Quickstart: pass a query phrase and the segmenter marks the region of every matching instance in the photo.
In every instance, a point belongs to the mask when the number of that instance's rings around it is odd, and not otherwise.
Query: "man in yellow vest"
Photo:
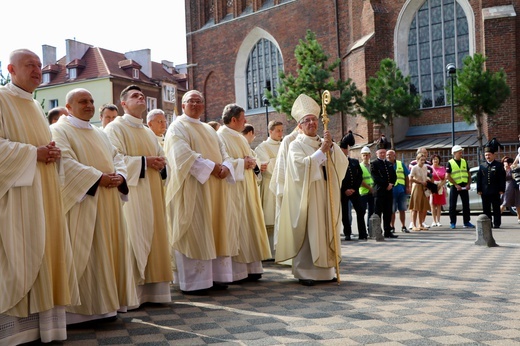
[[[366,222],[367,226],[370,218],[374,211],[374,191],[373,187],[374,183],[372,176],[370,172],[370,164],[371,152],[369,146],[364,146],[361,150],[361,155],[362,159],[360,163],[360,167],[362,171],[362,179],[361,185],[359,188],[360,200],[362,207],[363,213],[368,210]]]
[[[394,150],[388,150],[386,156],[387,160],[391,162],[394,166],[396,173],[397,179],[395,184],[393,188],[393,211],[391,219],[391,228],[393,233],[395,229],[395,214],[398,210],[401,224],[401,231],[405,233],[410,233],[410,231],[406,228],[405,224],[405,220],[407,207],[407,197],[410,193],[409,183],[408,178],[409,173],[408,168],[404,165],[402,161],[396,159],[396,154]]]
[[[446,170],[447,174],[447,178],[451,184],[449,198],[449,205],[450,227],[451,229],[455,229],[457,216],[456,206],[458,197],[460,195],[462,203],[463,213],[463,222],[464,228],[472,228],[476,227],[470,222],[470,217],[469,196],[468,191],[470,187],[470,178],[469,167],[466,160],[462,158],[463,148],[459,145],[455,145],[452,149],[453,158],[448,161]]]

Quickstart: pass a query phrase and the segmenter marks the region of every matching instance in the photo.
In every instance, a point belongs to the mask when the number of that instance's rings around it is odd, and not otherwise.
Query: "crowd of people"
[[[146,98],[139,86],[130,85],[121,92],[119,101],[124,114],[118,116],[119,108],[111,103],[100,107],[101,128],[89,123],[96,111],[92,92],[83,88],[72,89],[66,94],[65,106],[48,113],[48,119],[32,94],[41,83],[41,61],[35,53],[21,48],[11,53],[8,69],[13,81],[0,88],[0,207],[0,277],[0,344],[18,344],[40,339],[43,343],[66,339],[67,325],[93,321],[113,320],[120,313],[139,308],[143,303],[167,303],[171,301],[171,283],[187,295],[203,295],[227,289],[228,285],[255,282],[262,278],[264,260],[292,266],[293,277],[305,286],[339,281],[339,264],[341,260],[341,232],[347,240],[353,240],[349,204],[357,213],[358,239],[366,241],[369,218],[373,212],[382,218],[385,238],[395,238],[395,213],[399,213],[401,231],[406,232],[405,217],[407,208],[413,211],[413,231],[424,230],[426,211],[434,210],[434,226],[441,226],[437,206],[445,204],[446,182],[451,181],[450,203],[460,196],[466,209],[469,167],[461,156],[463,148],[453,147],[454,158],[444,168],[435,155],[429,163],[426,150],[420,147],[416,160],[408,167],[396,158],[396,151],[379,148],[371,162],[371,149],[363,146],[360,160],[349,157],[349,145],[343,141],[336,145],[328,129],[318,135],[321,106],[308,95],[300,94],[293,104],[291,114],[298,126],[284,137],[283,122],[271,121],[268,125],[269,137],[253,150],[254,129],[246,123],[245,110],[237,104],[227,104],[223,110],[221,121],[209,124],[202,121],[205,99],[201,92],[191,89],[182,98],[182,114],[168,125],[164,111],[155,108],[147,113],[145,126]],[[513,194],[504,199],[505,205],[520,204],[519,187],[509,188],[515,183],[509,158],[499,165],[490,150],[486,150],[487,166],[481,165],[478,185],[486,214],[492,217],[496,227],[500,227],[500,194],[511,189]],[[464,210],[464,227],[471,227],[468,209]],[[456,213],[449,205],[452,228],[456,226]]]
[[[355,209],[357,216],[358,236],[357,240],[366,240],[368,219],[374,212],[382,218],[384,234],[386,238],[395,238],[395,218],[398,213],[401,224],[401,231],[405,233],[424,231],[432,227],[441,227],[440,217],[443,207],[448,206],[450,222],[449,229],[457,229],[457,204],[459,196],[462,204],[463,228],[475,228],[470,219],[469,191],[471,187],[472,178],[469,165],[463,157],[464,149],[459,145],[454,145],[451,150],[453,157],[443,166],[440,155],[434,154],[429,158],[427,149],[423,147],[417,149],[416,158],[407,166],[397,159],[395,151],[379,147],[376,152],[377,158],[370,163],[370,173],[367,168],[363,172],[358,169],[359,164],[357,160],[349,158],[351,164],[342,183],[342,204],[345,241],[356,240],[352,236],[352,225],[351,210]],[[495,156],[497,148],[487,145],[484,150],[484,161],[479,165],[476,177],[477,192],[481,199],[483,212],[492,222],[492,228],[501,228],[501,215],[507,207],[520,207],[520,176],[518,167],[520,151],[516,159],[505,156],[499,162]],[[364,162],[368,164],[371,153],[369,147],[363,147],[361,154]],[[363,196],[377,206],[371,209],[370,204],[364,203],[359,207],[358,199]],[[405,225],[406,211],[410,212],[410,223],[408,229]],[[431,224],[425,220],[429,211],[432,216]],[[363,219],[367,213],[367,223]],[[520,214],[517,221],[520,223]],[[378,198],[382,201],[377,203]]]

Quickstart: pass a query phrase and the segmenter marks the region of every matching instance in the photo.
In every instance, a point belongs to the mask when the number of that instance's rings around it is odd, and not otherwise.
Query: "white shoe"
[[[408,229],[410,229],[414,228],[414,226],[413,222],[410,222]],[[520,224],[520,219],[519,222]]]
[[[437,222],[437,227],[441,227],[443,225],[439,222]]]
[[[430,227],[435,227],[438,225],[434,222],[433,222]]]
[[[428,228],[431,226],[428,226],[424,221],[422,224],[423,227]]]

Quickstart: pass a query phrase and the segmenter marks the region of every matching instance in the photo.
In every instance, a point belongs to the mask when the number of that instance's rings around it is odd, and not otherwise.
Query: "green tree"
[[[510,95],[511,91],[506,80],[506,73],[501,69],[497,72],[493,73],[485,69],[485,62],[487,58],[478,53],[473,56],[467,56],[463,61],[463,69],[457,70],[456,76],[457,80],[454,84],[454,99],[457,106],[456,111],[463,116],[464,120],[469,124],[476,122],[478,141],[481,148],[483,145],[482,122],[485,114],[489,116],[494,116],[502,104]]]
[[[370,77],[367,86],[368,91],[364,101],[364,107],[361,112],[364,117],[373,122],[384,125],[390,129],[390,140],[392,148],[394,148],[394,119],[398,117],[418,117],[421,115],[420,108],[420,95],[410,93],[410,76],[403,77],[402,73],[396,64],[394,60],[387,58],[381,61],[380,68],[375,77]]]
[[[313,98],[321,105],[321,98],[323,91],[328,90],[332,93],[331,101],[327,108],[327,113],[330,115],[341,112],[353,115],[357,115],[357,107],[358,103],[362,102],[362,92],[358,90],[354,83],[349,79],[345,81],[341,80],[336,81],[332,76],[334,72],[340,63],[340,58],[328,65],[329,56],[324,51],[322,47],[316,39],[316,34],[307,29],[305,40],[300,40],[295,49],[295,57],[298,64],[297,75],[287,74],[280,70],[279,76],[280,82],[276,88],[276,93],[266,92],[266,96],[271,105],[279,112],[290,115],[293,103],[299,95],[303,93]]]

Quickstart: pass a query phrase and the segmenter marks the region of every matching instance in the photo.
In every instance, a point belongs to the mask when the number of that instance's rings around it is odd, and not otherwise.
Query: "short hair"
[[[433,154],[433,156],[432,154],[430,159],[433,163],[433,159],[436,158],[439,160],[439,164],[441,162],[441,158],[440,155],[436,154]]]
[[[209,121],[208,124],[209,125],[215,129],[216,130],[220,127],[220,123],[219,123],[216,121]]]
[[[428,151],[427,150],[427,148],[425,147],[419,147],[416,152],[416,154],[418,154],[422,152],[424,150]]]
[[[270,131],[274,130],[275,127],[281,125],[283,126],[283,123],[281,121],[271,120],[268,124],[268,130]]]
[[[227,125],[227,124],[231,123],[232,118],[239,118],[241,113],[245,110],[237,104],[232,103],[234,104],[229,104],[225,106],[223,111],[222,116],[223,123]]]
[[[130,85],[123,89],[120,95],[120,100],[125,100],[128,93],[132,90],[137,90],[142,92],[141,88],[139,86],[135,85]]]
[[[181,103],[186,103],[189,96],[191,96],[191,94],[196,94],[200,97],[204,104],[205,100],[203,95],[200,91],[196,90],[191,90],[187,92],[182,96]]]
[[[53,124],[52,123],[53,118],[58,117],[59,117],[62,112],[65,111],[65,113],[68,113],[68,111],[66,107],[61,107],[61,106],[59,107],[55,107],[48,111],[47,117],[49,124]]]
[[[149,112],[148,112],[146,120],[147,122],[148,123],[153,120],[160,114],[164,115],[166,118],[166,115],[164,111],[160,109],[154,109]]]
[[[426,155],[425,155],[422,153],[418,153],[416,157],[416,161],[419,161],[419,159],[424,157],[426,160]]]
[[[253,125],[249,124],[245,124],[244,129],[240,132],[244,135],[245,135],[251,132],[254,134],[254,129]]]
[[[119,110],[117,106],[111,103],[105,103],[99,108],[99,112],[101,116],[106,109],[113,111],[117,111],[119,114]]]

